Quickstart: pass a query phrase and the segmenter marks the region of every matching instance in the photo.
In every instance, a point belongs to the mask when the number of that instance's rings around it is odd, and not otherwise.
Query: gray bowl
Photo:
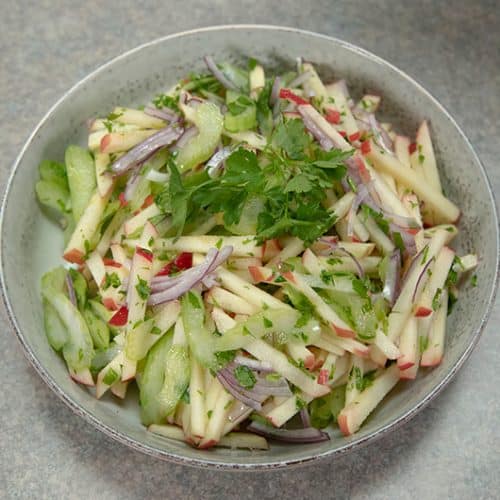
[[[223,469],[269,469],[306,463],[323,457],[339,455],[381,437],[410,418],[434,397],[452,378],[476,345],[491,308],[496,290],[499,246],[497,218],[493,196],[484,169],[466,137],[443,107],[415,81],[385,61],[361,49],[330,37],[289,28],[245,25],[201,29],[170,36],[151,42],[114,59],[85,78],[62,97],[45,116],[27,141],[14,165],[3,202],[1,220],[1,278],[7,309],[15,331],[27,357],[47,384],[69,407],[101,431],[127,445],[156,457],[184,464]],[[116,105],[137,105],[144,103],[188,72],[203,68],[202,56],[210,53],[218,60],[241,61],[250,56],[256,57],[268,67],[279,69],[292,66],[296,56],[316,62],[324,78],[345,77],[357,97],[365,89],[383,93],[382,116],[404,132],[413,135],[419,122],[426,117],[431,122],[437,157],[446,194],[461,207],[460,234],[455,245],[459,252],[477,252],[480,257],[477,287],[465,286],[458,304],[449,318],[444,362],[436,369],[422,373],[414,383],[401,383],[370,417],[358,433],[347,439],[334,431],[330,442],[307,445],[273,445],[269,452],[253,452],[219,449],[203,451],[148,433],[140,423],[136,395],[131,393],[122,404],[110,398],[98,401],[86,390],[70,380],[64,363],[51,349],[45,339],[38,282],[44,270],[61,263],[62,235],[58,228],[43,216],[35,199],[34,190],[39,160],[46,158],[61,159],[68,143],[85,143],[87,118],[107,113]]]

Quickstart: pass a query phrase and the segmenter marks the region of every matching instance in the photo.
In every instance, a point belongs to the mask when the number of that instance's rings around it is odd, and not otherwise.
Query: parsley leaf
[[[114,272],[110,274],[106,273],[105,276],[105,281],[103,287],[106,291],[109,287],[117,288],[121,285],[121,281],[117,273]]]
[[[279,125],[273,133],[271,141],[274,146],[283,150],[291,160],[302,160],[305,156],[305,151],[311,143],[311,139],[305,129],[303,122],[298,119],[293,119]]]
[[[139,296],[142,300],[147,300],[151,292],[151,290],[147,283],[147,281],[139,277],[138,278],[138,282],[135,287]]]
[[[256,379],[255,375],[252,370],[248,366],[240,365],[234,369],[234,375],[239,384],[246,389],[252,389],[256,383]]]

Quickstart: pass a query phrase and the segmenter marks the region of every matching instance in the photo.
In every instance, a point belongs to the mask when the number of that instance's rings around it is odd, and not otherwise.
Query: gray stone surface
[[[45,386],[24,358],[1,308],[0,379],[4,381],[0,398],[0,498],[257,498],[349,498],[398,499],[421,498],[486,499],[499,498],[500,444],[498,371],[500,306],[498,302],[477,349],[455,379],[437,399],[409,423],[385,439],[346,457],[296,470],[249,474],[217,473],[186,468],[153,460],[108,439],[69,411]],[[26,137],[44,113],[64,91],[95,67],[125,50],[159,36],[194,27],[226,23],[263,23],[295,26],[337,36],[375,52],[414,76],[450,109],[472,141],[484,163],[496,191],[500,190],[499,150],[500,72],[500,18],[498,1],[386,1],[366,0],[301,2],[294,0],[272,3],[259,0],[234,2],[226,0],[169,2],[51,1],[3,0],[0,21],[0,124],[0,150],[3,160],[0,165],[0,186],[5,186],[9,168]]]

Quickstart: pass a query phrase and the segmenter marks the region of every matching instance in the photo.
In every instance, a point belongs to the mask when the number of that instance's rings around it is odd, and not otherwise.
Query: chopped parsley
[[[224,226],[238,224],[245,208],[252,200],[259,199],[262,209],[256,216],[257,221],[256,236],[258,242],[288,234],[295,236],[310,244],[327,231],[335,223],[336,217],[322,205],[326,197],[325,190],[344,176],[346,169],[343,161],[353,153],[338,150],[324,151],[312,141],[301,120],[295,119],[278,123],[262,156],[265,161],[261,162],[255,153],[243,148],[236,149],[226,160],[224,171],[218,178],[206,179],[201,183],[190,185],[181,177],[174,160],[168,162],[171,173],[169,185],[157,195],[156,202],[165,213],[171,213],[173,230],[178,237],[187,223],[193,223],[201,213],[223,213]]]
[[[233,361],[236,355],[236,351],[224,351],[216,352],[215,355],[216,360],[219,367],[220,368],[222,368],[232,361]]]
[[[471,279],[471,286],[476,287],[477,285],[478,278],[477,275],[473,275]]]
[[[179,111],[178,104],[178,98],[174,97],[164,94],[159,94],[153,99],[153,103],[157,109],[169,108],[175,111]]]
[[[117,288],[121,285],[121,281],[117,273],[114,272],[110,274],[106,273],[105,276],[105,280],[103,286],[104,291],[110,287]]]
[[[424,336],[419,336],[419,350],[421,354],[427,349],[429,341],[428,337]]]
[[[190,404],[190,394],[189,387],[187,387],[183,393],[180,399],[180,400],[186,404]]]
[[[189,291],[187,295],[189,302],[193,308],[200,309],[202,308],[202,304],[200,303],[200,299],[197,294],[196,294],[191,291]]]
[[[114,384],[119,378],[120,376],[113,368],[109,368],[104,377],[103,376],[103,381],[106,385],[110,386]]]
[[[273,327],[273,322],[269,319],[265,317],[263,317],[263,323],[265,328],[269,328]]]
[[[138,278],[138,282],[135,287],[137,292],[139,296],[142,300],[147,300],[150,295],[151,291],[150,287],[148,285],[147,281],[139,277]]]
[[[255,375],[252,370],[248,367],[243,365],[239,365],[234,370],[234,375],[240,386],[246,389],[252,389],[256,383],[256,379]]]
[[[322,271],[321,269],[320,277],[322,281],[326,284],[333,284],[334,282],[333,276],[333,272],[327,271],[323,269]]]
[[[307,404],[305,400],[300,397],[301,396],[296,395],[295,397],[296,403],[296,409],[300,411],[301,410],[307,406]]]
[[[161,329],[156,326],[153,326],[151,329],[150,333],[154,335],[160,335],[162,331],[161,330]]]
[[[429,245],[426,245],[422,252],[422,258],[421,263],[422,265],[426,263],[428,257],[429,249]]]
[[[439,287],[436,291],[434,296],[432,300],[432,307],[433,311],[437,311],[440,306],[440,300],[442,292],[442,289],[440,288]]]

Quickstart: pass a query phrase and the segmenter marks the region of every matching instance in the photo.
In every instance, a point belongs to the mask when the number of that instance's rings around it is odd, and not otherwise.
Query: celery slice
[[[206,102],[197,107],[193,114],[192,121],[199,131],[198,135],[192,138],[179,152],[177,159],[177,163],[181,172],[184,172],[209,159],[220,141],[223,125],[223,117],[218,108],[214,103]]]
[[[71,145],[66,149],[65,160],[70,191],[73,214],[75,221],[79,220],[90,200],[90,199],[96,188],[96,182],[94,161],[91,155],[87,150],[75,145]]]

